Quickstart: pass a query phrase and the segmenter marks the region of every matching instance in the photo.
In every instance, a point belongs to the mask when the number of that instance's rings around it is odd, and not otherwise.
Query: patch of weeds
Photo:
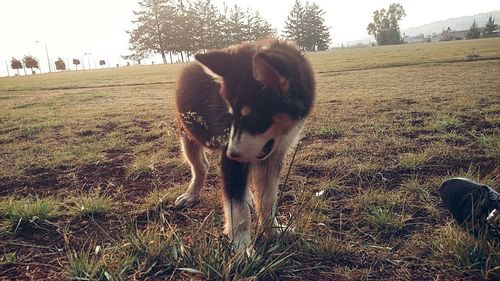
[[[10,252],[12,253],[5,253],[0,256],[0,266],[3,265],[7,265],[15,263],[17,260],[17,254],[14,252]]]
[[[423,151],[416,153],[410,153],[400,154],[398,166],[405,169],[412,169],[414,170],[422,167],[432,161],[434,162],[443,160],[450,157],[450,156],[457,157],[459,151],[453,151],[453,147],[445,143],[437,142],[433,143]]]
[[[321,190],[312,195],[308,192],[304,191],[299,194],[303,194],[297,198],[296,197],[295,208],[296,209],[292,211],[297,215],[293,216],[294,218],[293,223],[296,227],[295,231],[307,233],[312,230],[311,227],[320,225],[324,226],[328,224],[330,220],[329,214],[331,210],[328,204],[329,200],[327,198],[329,191]]]
[[[23,124],[19,129],[18,137],[20,138],[33,139],[38,135],[44,132],[46,132],[53,129],[59,129],[63,127],[64,125],[60,120],[51,118],[47,118],[40,122],[34,124],[30,123],[26,124]]]
[[[164,133],[160,130],[153,130],[146,132],[144,135],[144,139],[146,142],[150,142],[155,141],[161,138],[163,134]]]
[[[368,223],[379,231],[381,231],[386,234],[390,234],[402,229],[406,225],[407,217],[404,213],[404,209],[403,208],[404,204],[400,197],[400,195],[394,192],[371,191],[359,197],[359,206],[363,216]]]
[[[399,167],[406,169],[416,169],[420,167],[432,158],[432,156],[430,156],[426,153],[425,152],[421,152],[419,153],[409,153],[401,154],[399,157],[399,164],[398,162]]]
[[[421,201],[425,201],[427,202],[431,200],[431,195],[429,190],[427,186],[423,183],[419,181],[418,177],[415,177],[404,181],[401,185],[401,189],[405,192],[411,194]]]
[[[206,233],[195,237],[191,247],[189,247],[183,256],[183,267],[178,269],[188,272],[193,273],[210,280],[231,280],[252,279],[256,280],[267,279],[274,279],[279,278],[280,273],[294,270],[291,262],[295,252],[291,249],[297,244],[293,240],[287,239],[284,233],[270,243],[266,243],[265,238],[258,243],[259,246],[254,248],[254,251],[250,255],[245,251],[233,253],[231,243],[226,236],[218,236],[211,233]],[[259,240],[262,236],[257,235],[255,239]]]
[[[128,276],[133,264],[133,258],[129,255],[119,246],[112,246],[104,248],[92,242],[92,246],[89,247],[80,251],[72,250],[68,255],[68,261],[67,272],[69,279],[74,280],[128,280],[132,279]]]
[[[96,189],[96,190],[90,193],[86,194],[81,194],[80,196],[72,197],[70,201],[67,206],[72,213],[78,216],[89,216],[93,217],[106,215],[113,205],[112,199],[108,196],[102,193],[101,193],[100,189]]]
[[[485,120],[493,126],[497,126],[496,127],[500,126],[500,114],[497,113],[500,113],[500,110],[496,109],[495,108],[491,114],[487,114],[484,116]]]
[[[481,135],[477,137],[476,141],[479,146],[484,149],[485,152],[487,156],[498,159],[500,158],[500,135],[487,135],[481,134]]]
[[[155,165],[157,164],[155,161],[155,157],[148,154],[144,155],[141,155],[137,156],[127,168],[127,176],[136,179],[140,177],[148,176],[153,174],[155,171]]]
[[[105,141],[101,141],[97,136],[93,135],[94,136],[88,136],[78,140],[78,142],[73,143],[69,145],[63,147],[59,150],[54,153],[54,162],[56,163],[73,162],[89,164],[93,164],[97,163],[102,162],[106,159],[103,152]]]
[[[134,153],[138,155],[150,154],[154,151],[154,147],[153,143],[146,142],[148,143],[143,143],[135,145],[134,148]]]
[[[363,161],[363,162],[356,164],[357,172],[361,173],[362,174],[370,173],[372,172],[379,171],[384,168],[380,166],[382,165],[373,162],[367,161]]]
[[[304,234],[300,234],[288,232],[288,234],[283,237],[280,242],[283,245],[292,245],[294,246],[288,250],[293,253],[294,260],[298,260],[306,262],[311,262],[316,266],[323,262],[329,264],[332,260],[336,260],[340,255],[344,255],[352,253],[353,249],[352,245],[343,240],[336,238],[331,235],[325,236],[309,236]]]
[[[186,189],[186,185],[180,185],[175,187],[167,189],[156,189],[152,191],[144,198],[143,203],[144,209],[149,210],[158,210],[168,205],[172,205],[177,197],[183,193]]]
[[[161,210],[165,204],[165,197],[168,192],[167,190],[161,190],[155,189],[149,193],[143,200],[143,207],[146,211],[153,210]]]
[[[126,143],[124,140],[124,136],[122,132],[113,132],[106,136],[106,145],[107,149],[116,149],[124,147],[126,147]]]
[[[111,275],[108,273],[105,265],[103,261],[99,256],[99,253],[93,251],[90,249],[85,251],[80,252],[72,251],[68,256],[68,270],[69,279],[74,280],[110,280]]]
[[[437,121],[433,124],[431,125],[431,129],[437,132],[445,132],[450,131],[459,127],[462,123],[459,118],[449,115],[444,115],[439,117]]]
[[[500,178],[498,169],[492,170],[491,174],[483,175],[483,173],[480,168],[480,166],[470,165],[467,170],[468,171],[462,171],[443,178],[441,182],[448,178],[453,177],[458,177],[470,179],[483,184],[494,187],[496,186],[496,184]]]
[[[328,140],[336,139],[340,138],[344,136],[344,131],[340,129],[336,128],[328,127],[321,127],[315,135],[323,139],[330,139]]]
[[[470,235],[465,231],[453,225],[449,224],[437,230],[437,235],[427,243],[433,255],[437,258],[448,260],[458,267],[468,269],[484,270],[486,271],[500,267],[500,250],[498,245],[494,245],[483,239],[477,239]]]
[[[454,131],[450,131],[452,132],[446,132],[442,134],[441,133],[441,138],[447,141],[460,144],[464,144],[467,142],[467,138],[464,136]]]
[[[400,210],[404,204],[399,193],[393,192],[389,192],[378,190],[372,190],[360,196],[358,202],[362,209],[367,210],[367,208],[376,207],[395,209]]]
[[[472,49],[471,49],[470,53],[466,55],[466,61],[473,61],[477,60],[481,57],[478,51],[476,51],[478,50],[474,48]]]
[[[180,259],[183,250],[182,245],[175,240],[175,233],[158,224],[154,223],[148,225],[144,231],[135,230],[129,232],[125,239],[126,243],[124,247],[133,262],[132,268],[141,276],[147,275],[152,272],[161,272],[172,271],[176,266],[177,261]]]
[[[366,217],[366,220],[373,225],[379,230],[386,233],[392,233],[401,229],[405,226],[405,222],[401,215],[395,213],[388,209],[380,207],[372,207],[369,211]]]
[[[25,198],[21,199],[7,198],[0,202],[0,216],[7,218],[7,227],[14,232],[25,227],[38,227],[45,223],[55,215],[58,204],[54,199],[46,198]]]

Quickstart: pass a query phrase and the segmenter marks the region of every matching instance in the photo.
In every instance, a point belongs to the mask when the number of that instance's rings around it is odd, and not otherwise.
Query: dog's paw
[[[177,199],[175,201],[175,206],[176,208],[189,207],[195,205],[199,200],[199,194],[194,194],[187,192],[177,197]]]
[[[251,238],[249,233],[244,233],[246,234],[236,236],[233,240],[232,243],[233,249],[235,253],[239,253],[245,251],[249,256],[254,250],[252,244]]]
[[[280,236],[284,234],[293,234],[295,231],[295,229],[289,225],[283,225],[278,223],[274,223],[271,227],[266,228],[263,233],[264,237],[273,238]]]

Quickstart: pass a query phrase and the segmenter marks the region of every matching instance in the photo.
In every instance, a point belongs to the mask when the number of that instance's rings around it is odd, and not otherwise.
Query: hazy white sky
[[[91,53],[90,61],[93,68],[94,60],[106,59],[109,64],[123,63],[120,59],[120,55],[127,54],[128,37],[124,30],[131,30],[132,11],[136,9],[138,0],[0,0],[0,77],[6,74],[5,63],[13,56],[19,58],[26,54],[32,54],[40,59],[42,71],[47,71],[47,62],[44,43],[48,46],[49,54],[52,60],[60,56],[65,59],[80,58],[87,68],[87,59],[83,53]],[[346,1],[324,0],[315,0],[326,12],[327,23],[331,28],[333,43],[335,45],[341,42],[368,38],[366,27],[370,21],[374,10],[387,7],[394,2],[402,3],[408,15],[401,23],[402,29],[429,23],[433,21],[491,11],[500,9],[500,0],[459,1],[455,0],[350,0]],[[276,28],[281,29],[295,0],[224,0],[229,5],[237,4],[243,7],[249,7],[260,12]],[[220,6],[223,0],[211,0]]]

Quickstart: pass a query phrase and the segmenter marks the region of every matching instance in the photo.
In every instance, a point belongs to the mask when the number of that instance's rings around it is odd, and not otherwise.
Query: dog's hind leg
[[[251,218],[250,209],[252,204],[249,192],[248,183],[249,163],[241,163],[227,158],[223,152],[221,163],[221,169],[223,174],[224,186],[224,196],[225,232],[231,240],[235,251],[246,249],[251,245]]]
[[[193,206],[199,199],[199,194],[202,187],[204,186],[208,172],[209,164],[205,154],[205,148],[200,144],[194,140],[190,140],[187,136],[181,134],[180,140],[181,138],[182,149],[184,153],[185,157],[188,161],[191,167],[192,178],[189,187],[184,194],[181,195],[176,199],[175,204],[176,207]]]

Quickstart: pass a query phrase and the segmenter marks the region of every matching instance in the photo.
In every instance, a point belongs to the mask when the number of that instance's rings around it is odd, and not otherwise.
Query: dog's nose
[[[240,153],[236,151],[230,150],[227,154],[228,158],[235,160],[239,158],[241,155]]]

